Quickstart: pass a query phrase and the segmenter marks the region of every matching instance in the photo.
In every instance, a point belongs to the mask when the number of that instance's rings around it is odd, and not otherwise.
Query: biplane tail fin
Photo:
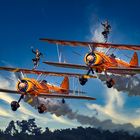
[[[68,76],[65,76],[64,79],[61,84],[61,88],[66,89],[68,92],[69,90],[69,80]],[[68,93],[67,92],[67,94],[68,94]]]
[[[129,66],[136,67],[138,66],[138,56],[136,52],[135,51],[131,59],[129,64],[131,65]]]

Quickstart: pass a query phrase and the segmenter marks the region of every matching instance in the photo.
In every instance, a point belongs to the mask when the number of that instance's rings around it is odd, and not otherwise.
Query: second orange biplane
[[[64,80],[62,82],[60,86],[58,86],[50,84],[45,80],[38,80],[31,78],[18,78],[18,81],[16,87],[17,90],[1,89],[0,88],[0,92],[11,93],[20,95],[20,97],[18,101],[12,101],[11,104],[11,108],[14,112],[15,111],[20,107],[20,101],[25,97],[23,96],[29,95],[33,97],[52,98],[60,98],[62,99],[62,103],[66,103],[64,99],[77,99],[92,100],[96,100],[95,98],[83,95],[81,95],[79,94],[83,94],[85,92],[69,90],[69,78],[67,77],[78,77],[82,76],[80,74],[70,73],[63,73],[55,72],[43,71],[26,69],[16,68],[4,67],[0,67],[0,70],[4,70],[12,72],[20,72],[26,74],[34,74],[41,75],[60,76],[64,76]],[[41,102],[40,104],[38,99],[38,101],[38,111],[39,113],[43,113],[47,111],[47,107],[43,104]],[[78,94],[80,95],[70,94],[72,93],[80,93]],[[91,76],[91,77],[96,78],[96,77]]]
[[[43,38],[39,40],[46,42],[64,46],[70,46],[77,47],[75,46],[89,47],[90,51],[90,52],[85,55],[84,60],[84,61],[86,65],[72,64],[66,63],[48,62],[44,62],[44,63],[55,66],[67,68],[80,69],[87,70],[86,76],[87,75],[89,75],[91,71],[94,75],[94,70],[96,73],[100,73],[104,72],[106,79],[106,84],[108,88],[111,88],[115,83],[115,81],[111,78],[109,77],[108,73],[110,73],[122,75],[130,75],[132,76],[136,74],[140,73],[140,68],[138,65],[138,56],[136,52],[135,51],[129,63],[125,62],[125,61],[118,58],[112,53],[113,54],[108,54],[108,53],[111,48],[115,49],[126,50],[140,51],[140,46],[138,45],[131,45],[115,44],[107,43],[89,42],[71,41],[59,40]],[[87,78],[84,76],[83,76],[79,78],[79,81],[82,86],[83,85],[87,82]],[[96,48],[104,48],[109,49],[105,52],[101,52],[94,49]]]

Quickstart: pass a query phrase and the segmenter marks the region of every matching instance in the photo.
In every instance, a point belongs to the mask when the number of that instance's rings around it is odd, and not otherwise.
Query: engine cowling
[[[91,53],[86,54],[84,60],[86,64],[86,65],[90,66],[95,65],[101,65],[99,64],[103,63],[103,61],[102,57],[98,54],[93,52],[89,52]]]
[[[96,60],[96,56],[95,53],[91,52],[91,53],[86,54],[84,60],[86,64],[86,65],[90,65],[94,64]]]
[[[30,91],[34,88],[34,86],[31,82],[26,79],[22,79],[20,82],[19,80],[17,84],[16,88],[17,86],[17,91],[18,91],[22,93],[26,93]]]

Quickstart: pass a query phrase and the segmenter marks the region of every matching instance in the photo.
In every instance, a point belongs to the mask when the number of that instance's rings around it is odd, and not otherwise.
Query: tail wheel
[[[20,106],[18,102],[16,101],[12,101],[11,103],[11,107],[12,111],[16,111]]]
[[[79,81],[81,85],[85,85],[88,80],[87,78],[83,78],[85,77],[83,76],[79,78]]]
[[[38,108],[38,112],[41,114],[45,112],[47,109],[45,105],[43,104],[41,104]]]
[[[115,83],[115,82],[111,77],[111,79],[106,81],[106,84],[108,88],[112,88]]]

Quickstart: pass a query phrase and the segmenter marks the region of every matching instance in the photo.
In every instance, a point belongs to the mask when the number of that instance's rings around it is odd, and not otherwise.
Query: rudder
[[[135,51],[131,59],[129,64],[131,65],[129,66],[136,67],[138,66],[138,56],[136,52]]]
[[[69,78],[66,76],[65,75],[64,79],[61,84],[61,88],[68,90],[69,90]]]

